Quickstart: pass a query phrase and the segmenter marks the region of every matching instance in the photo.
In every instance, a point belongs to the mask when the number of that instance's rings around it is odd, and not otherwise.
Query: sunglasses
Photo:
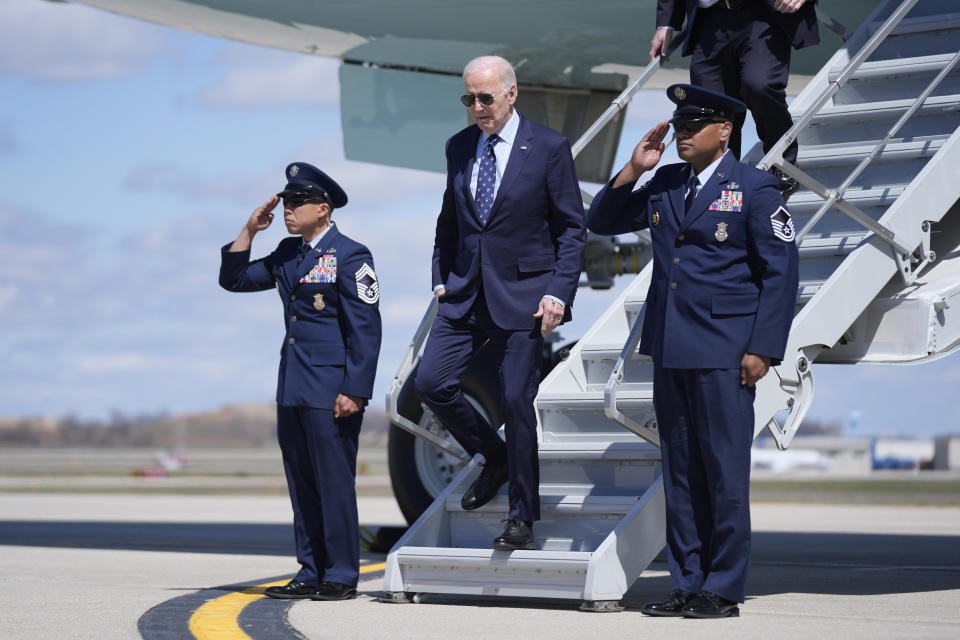
[[[698,120],[694,121],[673,123],[673,126],[677,134],[684,133],[696,134],[706,127],[707,125],[727,122],[723,120]]]
[[[322,204],[325,200],[314,198],[293,197],[291,198],[283,198],[282,200],[284,209],[295,209],[305,204],[312,203]]]
[[[495,94],[481,93],[479,94],[464,94],[460,99],[462,104],[467,107],[472,107],[475,101],[479,101],[482,105],[487,106],[492,105],[495,99]]]

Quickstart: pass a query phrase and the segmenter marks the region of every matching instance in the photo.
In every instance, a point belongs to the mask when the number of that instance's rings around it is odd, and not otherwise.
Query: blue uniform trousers
[[[739,369],[669,369],[656,365],[654,372],[654,401],[661,439],[667,526],[667,559],[673,587],[694,593],[708,591],[737,602],[744,602],[751,541],[749,502],[750,450],[753,438],[755,389],[741,386]]]
[[[357,451],[363,411],[343,419],[334,419],[331,409],[278,405],[278,435],[294,516],[294,527],[297,556],[301,568],[294,579],[314,586],[326,580],[356,587],[359,567],[359,529],[355,485]]]
[[[508,463],[510,516],[532,521],[539,520],[539,466],[535,411],[533,403],[539,384],[539,369],[543,344],[539,320],[530,330],[512,331],[499,328],[491,318],[481,291],[467,315],[463,319],[454,320],[438,315],[435,320],[418,369],[416,389],[421,399],[471,456],[481,452],[487,462],[494,464]],[[488,425],[460,390],[460,378],[473,356],[488,338],[499,367],[501,406],[505,425],[506,443],[501,440],[494,429]]]
[[[768,151],[793,124],[788,109],[785,90],[789,74],[791,43],[787,35],[771,21],[767,9],[756,3],[739,11],[729,11],[717,6],[698,10],[691,37],[692,53],[690,68],[691,83],[742,100],[751,111],[764,152]],[[736,157],[740,158],[741,130],[746,114],[739,114],[728,146]],[[795,141],[783,155],[788,162],[795,163],[798,147]]]

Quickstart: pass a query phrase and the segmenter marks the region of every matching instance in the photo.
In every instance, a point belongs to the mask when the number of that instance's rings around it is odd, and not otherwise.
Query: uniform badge
[[[322,294],[314,294],[314,308],[319,311],[321,311],[326,307],[325,302]]]
[[[360,269],[356,270],[355,277],[358,296],[364,302],[368,304],[375,304],[379,299],[379,286],[375,272],[367,263],[363,263]]]
[[[678,101],[682,101],[686,98],[686,94],[685,90],[681,87],[675,87],[674,94]]]
[[[656,211],[652,214],[651,219],[651,223],[653,227],[657,227],[659,223],[660,219],[660,215],[658,211]]]
[[[318,259],[318,262],[308,274],[299,280],[300,284],[332,283],[336,283],[337,269],[337,259],[335,255],[325,254]]]
[[[712,202],[709,208],[710,211],[733,212],[738,213],[742,212],[743,202],[743,196],[742,191],[723,190],[720,198]]]
[[[728,186],[731,190],[735,190],[739,189],[739,184],[734,181],[731,181]]]
[[[787,209],[781,206],[770,216],[772,226],[773,234],[779,239],[785,242],[793,242],[795,235],[795,227],[791,216]]]
[[[715,234],[716,239],[720,242],[724,242],[728,238],[727,229],[728,224],[720,221],[717,225],[717,230]]]
[[[295,164],[290,167],[289,172],[289,177],[293,178],[293,177],[297,176],[299,172],[299,167]]]

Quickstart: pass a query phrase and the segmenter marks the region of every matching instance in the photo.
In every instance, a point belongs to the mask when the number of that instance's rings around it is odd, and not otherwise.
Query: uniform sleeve
[[[446,146],[447,168],[447,182],[444,194],[440,213],[437,220],[435,235],[435,241],[432,262],[432,286],[435,291],[438,286],[445,285],[447,276],[452,268],[453,262],[458,241],[459,230],[455,207],[452,183],[453,177],[450,156],[451,141],[449,139]]]
[[[550,213],[549,222],[556,258],[553,276],[544,293],[560,300],[567,306],[571,304],[576,293],[584,261],[584,250],[586,239],[585,218],[579,184],[571,151],[567,139],[562,139],[553,151],[547,173],[547,185]]]
[[[587,215],[587,228],[592,232],[604,235],[617,235],[643,229],[648,226],[647,205],[648,192],[645,187],[633,193],[634,183],[628,183],[614,189],[613,179],[595,196]]]
[[[757,313],[747,352],[768,356],[776,366],[782,361],[795,310],[798,285],[798,252],[794,237],[794,224],[781,196],[776,179],[765,174],[753,195],[748,222],[748,250],[754,275],[758,281],[760,289]]]
[[[379,284],[374,268],[372,256],[367,248],[361,246],[346,259],[337,279],[340,305],[338,319],[344,340],[346,355],[344,378],[340,393],[370,399],[372,394],[381,342],[382,329],[379,308]]]
[[[252,262],[249,261],[250,251],[229,252],[230,243],[221,247],[221,264],[219,278],[219,283],[224,289],[234,292],[242,292],[261,291],[273,288],[275,284],[275,279],[273,273],[276,251],[265,257]]]

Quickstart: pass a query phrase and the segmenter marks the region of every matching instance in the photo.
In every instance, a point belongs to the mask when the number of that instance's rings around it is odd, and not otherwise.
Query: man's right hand
[[[231,245],[228,250],[231,252],[238,252],[250,250],[253,238],[257,232],[264,230],[269,227],[272,222],[274,217],[273,210],[280,201],[279,196],[274,195],[263,205],[255,209],[239,234],[237,238]]]
[[[280,196],[274,195],[261,206],[255,209],[246,224],[246,230],[252,235],[269,227],[273,220],[274,216],[273,211],[280,201]]]
[[[657,28],[651,43],[651,48],[649,54],[651,63],[657,56],[662,56],[666,62],[668,59],[668,50],[671,39],[672,32],[672,28]]]
[[[445,288],[441,287],[434,291],[435,298],[437,299],[446,293],[446,292]]]
[[[656,167],[665,149],[664,139],[669,131],[670,126],[667,121],[663,121],[650,130],[638,144],[635,148],[629,162],[620,172],[614,182],[614,187],[618,187],[628,183],[634,182],[644,173]]]

